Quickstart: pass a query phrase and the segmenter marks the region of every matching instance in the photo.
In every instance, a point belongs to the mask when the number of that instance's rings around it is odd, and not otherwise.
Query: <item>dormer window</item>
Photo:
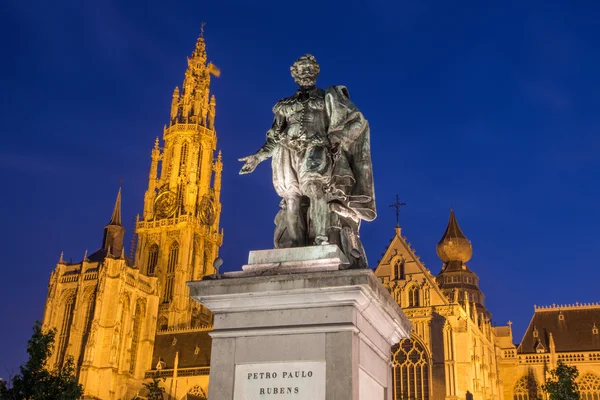
[[[598,335],[599,334],[599,330],[596,325],[595,322],[593,325],[592,332],[594,335]]]
[[[559,312],[558,317],[559,321],[564,321],[564,314],[561,312]]]
[[[537,338],[539,337],[539,333],[537,329],[538,328],[534,328],[533,333],[533,337]]]

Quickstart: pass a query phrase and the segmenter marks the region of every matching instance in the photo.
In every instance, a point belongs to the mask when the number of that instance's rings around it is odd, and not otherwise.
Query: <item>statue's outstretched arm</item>
[[[285,128],[285,118],[281,113],[276,113],[274,119],[272,126],[267,132],[265,144],[254,154],[237,160],[245,163],[240,170],[240,174],[252,173],[259,163],[271,157],[277,143],[280,139],[281,135]]]
[[[254,154],[259,158],[261,162],[271,157],[274,149],[277,144],[278,143],[285,128],[285,118],[281,113],[276,113],[274,119],[272,126],[267,132],[266,137],[266,143]]]

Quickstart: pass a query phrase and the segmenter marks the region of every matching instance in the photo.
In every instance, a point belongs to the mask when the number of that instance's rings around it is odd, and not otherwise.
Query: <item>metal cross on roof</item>
[[[406,204],[405,202],[401,202],[399,201],[399,197],[396,193],[395,203],[389,205],[389,207],[395,208],[396,218],[396,227],[399,227],[399,218],[400,208],[407,205]]]

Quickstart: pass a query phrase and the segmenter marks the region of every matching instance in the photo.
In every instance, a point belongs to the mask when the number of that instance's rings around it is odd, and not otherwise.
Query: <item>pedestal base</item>
[[[411,324],[371,270],[360,269],[261,276],[249,276],[217,280],[189,282],[190,296],[214,312],[214,324],[209,387],[209,400],[307,399],[314,400],[392,400],[391,354],[390,347],[401,339],[409,336]],[[250,270],[238,274],[248,274]]]

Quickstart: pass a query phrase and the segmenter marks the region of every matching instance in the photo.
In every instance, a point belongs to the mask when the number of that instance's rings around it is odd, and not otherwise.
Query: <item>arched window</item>
[[[188,142],[184,142],[181,147],[180,157],[179,170],[179,175],[181,176],[185,175],[188,155]]]
[[[394,264],[394,274],[393,279],[397,280],[401,280],[405,279],[405,270],[404,272],[405,263],[404,259],[399,259],[401,260],[397,260]]]
[[[143,313],[143,306],[139,301],[136,305],[136,309],[134,315],[132,331],[131,357],[130,359],[129,372],[130,374],[134,374],[137,359],[138,349],[140,338],[141,329]]]
[[[146,273],[149,276],[154,276],[156,271],[156,267],[158,262],[159,248],[158,244],[154,244],[150,246],[150,248],[148,254]]]
[[[520,378],[516,383],[514,387],[513,396],[513,400],[537,400],[540,396],[541,393],[539,389],[539,386],[531,371],[529,374]]]
[[[63,306],[64,312],[59,332],[58,343],[57,350],[58,348],[58,356],[56,360],[56,364],[58,369],[62,368],[63,363],[65,359],[66,351],[69,339],[70,329],[73,317],[73,313],[75,302],[75,292],[70,292],[66,297],[64,301]]]
[[[179,249],[179,245],[176,241],[171,244],[169,250],[169,254],[165,280],[165,289],[164,293],[163,302],[167,303],[171,301],[173,296],[175,274],[175,270],[178,258]]]
[[[409,339],[404,339],[398,344],[392,347],[393,361],[393,380],[394,400],[402,400],[406,399],[415,400],[429,400],[430,392],[430,375],[429,370],[430,364],[428,356],[424,347],[417,341]]]
[[[203,148],[201,144],[198,149],[197,168],[197,178],[200,179],[201,168],[202,160],[202,156]]]
[[[186,187],[184,183],[180,183],[177,187],[177,205],[180,213],[183,213],[185,210],[184,197],[185,199],[185,189]]]
[[[419,299],[419,289],[417,286],[413,286],[409,289],[408,296],[408,307],[419,307],[420,304]]]
[[[162,331],[168,329],[168,319],[165,317],[163,316],[158,319],[158,330]]]
[[[120,307],[119,311],[120,315],[118,324],[115,328],[115,335],[117,339],[118,347],[115,347],[114,356],[111,354],[114,362],[118,365],[124,361],[121,356],[124,352],[123,350],[126,346],[126,342],[125,327],[126,323],[130,320],[130,304],[131,306],[129,294],[123,294],[119,301]],[[111,347],[111,352],[112,354],[113,350]]]
[[[86,309],[84,321],[80,354],[78,363],[80,367],[84,359],[85,348],[88,340],[89,334],[93,320],[95,306],[96,290],[94,289],[89,296],[86,303]]]
[[[600,377],[594,374],[590,373],[586,373],[579,378],[578,382],[578,386],[581,400],[600,400]]]

